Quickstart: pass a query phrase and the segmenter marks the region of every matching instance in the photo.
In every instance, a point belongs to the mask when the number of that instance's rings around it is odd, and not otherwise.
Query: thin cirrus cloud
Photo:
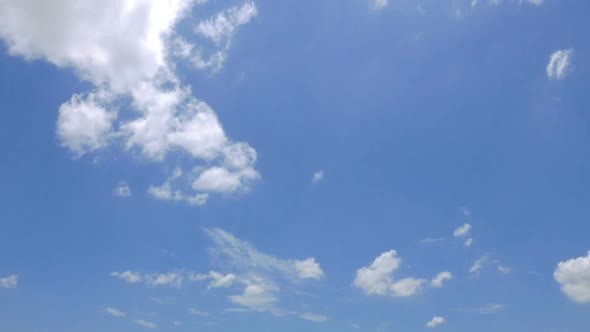
[[[389,4],[389,0],[372,0],[372,5],[371,3],[372,8],[376,10],[380,10],[384,8]]]
[[[481,270],[487,265],[491,263],[490,258],[489,256],[485,255],[477,259],[472,265],[468,271],[472,274],[471,275],[476,277],[480,275]]]
[[[239,293],[228,297],[229,301],[238,307],[229,310],[243,312],[267,312],[278,316],[295,315],[308,320],[313,317],[311,313],[301,314],[295,311],[282,309],[280,305],[281,288],[284,283],[299,284],[305,280],[318,280],[326,277],[319,263],[312,257],[303,260],[289,259],[283,259],[261,252],[248,242],[239,239],[230,233],[219,228],[203,229],[213,243],[209,251],[216,264],[223,268],[231,271],[232,281],[244,289]],[[319,316],[311,321],[320,322]]]
[[[111,276],[118,278],[126,282],[131,284],[140,283],[144,283],[150,287],[167,286],[178,288],[181,288],[184,278],[183,274],[179,272],[160,273],[142,274],[136,272],[128,271],[123,272],[115,272],[111,273]]]
[[[553,276],[555,280],[560,286],[563,293],[571,300],[578,303],[590,303],[590,250],[587,255],[566,260],[558,263]]]
[[[124,151],[156,163],[165,163],[169,156],[178,155],[192,169],[200,169],[195,178],[186,177],[168,185],[171,195],[166,196],[164,189],[159,197],[172,197],[196,205],[205,204],[208,193],[230,193],[246,191],[259,176],[255,168],[256,151],[246,143],[233,141],[226,134],[216,114],[208,104],[194,97],[190,86],[183,85],[175,72],[175,60],[180,59],[176,39],[185,37],[185,48],[204,50],[206,46],[199,46],[186,40],[194,39],[197,35],[184,36],[175,28],[180,21],[195,24],[197,32],[207,39],[223,40],[222,52],[224,59],[238,26],[248,23],[257,13],[255,4],[249,0],[243,5],[225,10],[212,19],[193,23],[192,9],[204,1],[182,0],[158,1],[109,0],[97,2],[85,1],[83,7],[78,0],[64,0],[57,3],[37,0],[6,0],[0,6],[0,39],[4,40],[11,55],[31,59],[42,59],[61,68],[73,69],[80,79],[93,84],[92,90],[75,93],[59,107],[56,132],[61,145],[70,151],[75,159],[116,145]]]
[[[146,328],[153,329],[157,328],[157,324],[156,324],[152,322],[141,319],[133,321],[136,323],[136,324]]]
[[[478,313],[482,315],[488,315],[495,314],[505,309],[507,307],[503,304],[499,304],[491,303],[481,307],[475,308],[471,308],[454,310],[454,311],[463,312],[473,312]]]
[[[551,54],[549,61],[546,68],[546,72],[549,79],[555,79],[560,80],[564,78],[567,74],[569,70],[571,63],[571,58],[573,54],[573,49],[565,49],[559,50]]]
[[[105,308],[105,312],[115,317],[125,317],[126,315],[125,313],[115,308],[110,307],[106,307],[108,308]]]

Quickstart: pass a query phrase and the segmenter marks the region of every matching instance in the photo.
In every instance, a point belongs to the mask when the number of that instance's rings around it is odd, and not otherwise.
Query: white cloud
[[[243,273],[265,274],[278,275],[293,281],[305,279],[320,279],[324,276],[324,272],[314,258],[309,258],[305,260],[292,260],[282,259],[268,255],[259,251],[247,242],[239,239],[227,232],[220,229],[205,229],[206,233],[216,245],[209,251],[217,258],[223,261],[229,266]]]
[[[60,106],[57,127],[57,134],[62,146],[67,147],[77,158],[88,152],[96,150],[108,144],[109,138],[113,135],[112,130],[113,123],[117,116],[116,112],[105,109],[105,101],[110,98],[107,92],[100,91],[83,96],[78,94],[73,95],[70,100]]]
[[[360,288],[367,295],[389,295],[401,297],[406,297],[411,296],[417,293],[425,282],[425,279],[407,278],[395,281],[392,274],[398,269],[401,263],[401,260],[394,249],[383,253],[373,261],[371,265],[367,267],[363,267],[357,270],[355,279],[353,283],[356,287]]]
[[[134,322],[139,325],[148,328],[153,329],[157,328],[157,325],[155,323],[143,320],[139,319],[141,320],[135,320]]]
[[[413,295],[420,291],[422,286],[427,280],[422,279],[410,278],[406,278],[395,282],[390,286],[393,296],[402,297],[408,297]]]
[[[573,301],[579,303],[590,303],[590,250],[587,256],[583,256],[559,262],[554,273],[554,278],[559,284],[563,293]]]
[[[303,319],[315,322],[317,322],[321,323],[327,321],[329,318],[327,316],[310,313],[303,313],[299,315],[302,319]]]
[[[245,3],[239,7],[233,7],[219,13],[213,18],[199,23],[196,28],[196,32],[212,40],[217,43],[221,43],[225,39],[230,38],[235,32],[238,27],[249,22],[253,18],[257,15],[257,9],[254,3],[250,1]]]
[[[498,271],[503,274],[510,274],[512,272],[512,268],[508,266],[499,265],[498,267]]]
[[[117,309],[111,307],[107,307],[106,309],[105,307],[105,312],[106,312],[111,315],[117,317],[125,317],[126,315],[125,313]]]
[[[178,321],[174,321],[173,324],[173,325],[179,327],[177,326],[182,326],[182,323]]]
[[[479,276],[481,270],[488,262],[489,264],[489,257],[487,256],[483,256],[476,260],[469,270],[470,273],[476,276]]]
[[[546,68],[547,76],[551,79],[563,79],[566,75],[570,66],[571,58],[573,53],[573,49],[565,49],[563,50],[558,50],[551,54],[549,63]]]
[[[163,184],[159,186],[153,185],[149,186],[148,190],[148,194],[156,199],[166,201],[177,201],[175,202],[183,201],[196,206],[201,206],[205,204],[208,200],[210,194],[204,193],[199,193],[192,195],[190,195],[183,193],[179,190],[172,190],[172,182],[181,177],[184,174],[180,168],[176,168],[167,180]]]
[[[457,228],[453,233],[454,237],[464,237],[469,234],[470,231],[472,227],[470,224],[466,223],[465,224]]]
[[[315,260],[315,258],[309,258],[303,261],[295,260],[295,268],[298,274],[298,278],[303,279],[321,279],[324,277],[324,273],[319,264]]]
[[[383,253],[373,261],[369,267],[363,267],[357,270],[354,285],[362,289],[367,295],[384,295],[388,293],[393,282],[393,272],[398,269],[401,263],[401,259],[397,257],[397,253],[394,249]]]
[[[133,284],[133,283],[137,283],[143,281],[143,277],[139,274],[130,271],[127,271],[123,272],[114,272],[110,274],[113,276],[119,278],[125,281],[125,282]]]
[[[191,315],[202,316],[209,316],[209,313],[201,311],[195,308],[192,308],[188,310]]]
[[[470,238],[466,240],[464,244],[465,246],[469,247],[473,244],[473,240],[474,239]]]
[[[537,6],[541,5],[542,3],[543,5],[543,0],[527,0],[527,3]],[[521,2],[522,4],[522,0],[521,0]]]
[[[235,171],[231,171],[223,167],[218,167],[216,166],[203,171],[193,183],[193,187],[195,190],[202,191],[226,193],[231,193],[243,189],[247,189],[252,181],[257,180],[259,176],[258,172],[251,168],[246,168]]]
[[[183,275],[179,272],[159,273],[146,274],[142,275],[142,274],[130,271],[126,271],[124,272],[115,272],[111,273],[111,275],[120,279],[121,279],[127,283],[133,284],[142,282],[151,287],[166,286],[170,286],[180,288],[184,279]]]
[[[451,280],[453,276],[452,275],[450,272],[447,271],[439,273],[435,278],[434,277],[431,281],[431,286],[436,288],[440,288],[443,287],[443,284],[445,280]]]
[[[390,0],[371,0],[373,1],[372,5],[373,9],[378,10],[380,10],[384,8],[388,5],[389,1]]]
[[[322,180],[323,180],[324,176],[324,171],[322,170],[320,170],[316,172],[313,174],[312,180],[312,183],[317,183]]]
[[[183,277],[180,273],[174,272],[170,272],[168,273],[157,273],[145,275],[144,279],[147,285],[152,287],[163,286],[172,286],[178,288],[182,287]]]
[[[477,308],[459,309],[453,311],[466,312],[474,312],[478,313],[482,315],[489,315],[497,313],[505,309],[506,307],[505,305],[501,304],[490,303],[483,307]]]
[[[434,328],[442,324],[446,323],[446,319],[442,317],[436,316],[432,318],[432,320],[427,323],[426,326],[430,328]]]
[[[234,303],[248,308],[252,310],[261,312],[266,311],[275,312],[278,310],[276,304],[278,301],[277,297],[275,297],[271,291],[260,285],[248,285],[245,289],[243,293],[239,295],[230,296],[230,300]]]
[[[255,170],[256,152],[245,143],[235,142],[228,138],[214,111],[205,103],[194,97],[189,86],[184,86],[174,72],[173,58],[185,56],[196,48],[174,28],[182,19],[190,19],[193,5],[204,1],[185,0],[150,1],[146,0],[111,0],[97,1],[62,0],[50,2],[38,0],[5,0],[0,5],[0,38],[6,42],[10,54],[28,59],[43,59],[61,68],[72,68],[82,79],[94,84],[94,90],[75,95],[61,106],[57,123],[57,135],[62,145],[67,148],[77,157],[113,145],[122,146],[125,150],[156,162],[165,162],[168,155],[177,153],[195,166],[208,165],[202,176],[209,181],[201,180],[193,193],[180,193],[183,201],[196,205],[205,204],[208,192],[241,191],[260,176]],[[214,38],[216,29],[221,29],[221,39],[226,40],[225,51],[236,27],[249,21],[256,13],[254,2],[248,1],[243,6],[228,9],[212,20],[203,22],[199,30],[209,38]],[[178,191],[168,183],[170,195],[166,196],[166,188],[153,187],[150,192],[159,198],[175,198]],[[225,173],[212,178],[211,170],[224,169]],[[194,178],[187,177],[181,181],[192,182]]]
[[[208,289],[219,288],[221,287],[226,288],[231,286],[236,281],[237,277],[233,274],[228,274],[224,275],[215,271],[211,271],[207,274],[195,274],[188,276],[191,281],[211,280],[210,284],[208,285]]]
[[[12,275],[4,278],[0,278],[0,287],[7,288],[16,288],[18,283],[18,275]]]
[[[120,197],[130,197],[132,194],[131,190],[129,186],[126,182],[120,182],[114,190],[114,195]]]
[[[205,69],[210,68],[215,71],[221,68],[227,58],[227,54],[231,46],[231,42],[234,35],[239,27],[251,21],[258,13],[255,3],[249,0],[240,6],[231,7],[217,14],[213,17],[198,24],[194,32],[216,43],[217,49],[211,52],[207,52],[201,48],[190,45],[192,52],[190,56],[191,62],[199,69]],[[180,43],[181,52],[186,54],[189,47]]]

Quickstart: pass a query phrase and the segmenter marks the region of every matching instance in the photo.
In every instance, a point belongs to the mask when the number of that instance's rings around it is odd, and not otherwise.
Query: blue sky
[[[138,0],[76,1],[2,0],[0,4],[0,109],[5,118],[0,124],[0,147],[3,152],[0,199],[0,330],[13,332],[224,331],[586,331],[590,297],[590,176],[588,95],[590,4],[583,1],[391,0],[320,1]]]

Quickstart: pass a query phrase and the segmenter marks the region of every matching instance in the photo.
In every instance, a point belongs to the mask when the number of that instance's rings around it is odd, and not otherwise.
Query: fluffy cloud
[[[323,180],[324,176],[324,171],[322,170],[318,170],[320,171],[315,172],[312,177],[312,183],[317,183],[322,180]]]
[[[445,280],[451,280],[452,278],[452,274],[449,272],[445,271],[440,273],[434,278],[431,281],[431,286],[436,288],[440,288],[443,287],[443,284]]]
[[[474,239],[470,238],[466,240],[464,244],[466,247],[470,247],[473,243],[473,240]]]
[[[549,79],[562,79],[566,76],[569,66],[570,68],[571,57],[573,53],[573,49],[565,49],[563,50],[558,50],[551,54],[549,62],[546,68],[546,72]]]
[[[296,272],[297,270],[298,278],[303,279],[323,279],[324,273],[319,264],[315,260],[315,258],[309,258],[303,261],[297,260],[294,261],[295,267]]]
[[[72,151],[77,158],[88,152],[93,151],[105,146],[112,134],[113,123],[117,116],[116,112],[107,110],[104,105],[104,100],[109,98],[104,91],[101,91],[84,96],[76,94],[67,102],[60,106],[57,127],[57,133],[62,145]]]
[[[354,285],[362,290],[368,295],[390,295],[400,297],[407,297],[415,294],[420,291],[422,286],[426,281],[423,279],[407,278],[395,281],[392,274],[398,269],[401,263],[401,260],[394,249],[383,253],[373,261],[371,265],[367,267],[363,267],[357,270],[355,279],[353,282]]]
[[[137,324],[146,328],[154,329],[158,327],[157,326],[155,323],[147,321],[141,319],[139,320],[138,320],[133,321]]]
[[[105,307],[105,312],[106,312],[111,315],[117,317],[125,317],[126,315],[125,313],[117,309],[111,307],[107,307],[106,309]]]
[[[7,288],[13,288],[17,287],[18,281],[18,275],[12,275],[4,278],[0,278],[0,287]]]
[[[255,169],[256,151],[245,143],[235,142],[228,138],[217,116],[210,106],[194,97],[189,86],[184,86],[175,74],[173,59],[190,53],[197,47],[184,40],[174,27],[184,18],[191,18],[192,7],[201,0],[113,0],[97,1],[61,0],[49,2],[38,0],[7,0],[0,3],[0,39],[4,40],[11,55],[32,59],[42,59],[62,68],[72,68],[82,79],[94,84],[94,89],[84,93],[74,94],[70,100],[60,106],[57,124],[58,140],[77,157],[114,145],[155,162],[164,162],[170,154],[177,153],[201,173],[178,180],[182,183],[165,183],[160,187],[153,186],[150,191],[155,197],[167,200],[183,201],[195,205],[204,205],[210,192],[230,193],[244,190],[260,176]],[[223,11],[213,19],[204,21],[197,25],[196,32],[215,42],[224,44],[223,49],[225,53],[237,27],[250,21],[257,13],[254,3],[248,0],[244,5]],[[186,193],[172,186],[187,188],[192,184],[192,192]]]
[[[465,224],[457,228],[453,233],[454,237],[464,237],[468,235],[472,227],[470,224],[466,223]]]
[[[278,302],[278,298],[274,296],[272,292],[263,286],[259,285],[248,285],[245,289],[243,293],[239,295],[230,296],[230,300],[234,303],[243,306],[252,310],[261,312],[265,311],[276,312],[278,311],[276,304]]]
[[[442,324],[446,323],[446,319],[442,317],[436,316],[432,318],[432,320],[427,323],[426,326],[430,328],[434,328]]]
[[[579,303],[590,303],[590,251],[588,255],[559,262],[554,273],[554,277],[561,287],[562,292],[573,301]]]

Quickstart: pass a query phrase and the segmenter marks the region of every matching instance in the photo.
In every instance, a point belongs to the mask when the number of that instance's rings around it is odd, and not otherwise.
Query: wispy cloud
[[[487,264],[491,263],[490,260],[489,256],[485,255],[475,261],[469,270],[470,273],[475,276],[479,276],[481,271]]]
[[[129,186],[126,182],[120,182],[114,190],[114,195],[120,197],[130,197],[132,194],[131,190]]]
[[[571,63],[571,58],[573,54],[573,49],[564,49],[553,52],[550,57],[549,62],[546,68],[547,76],[551,79],[557,79],[559,80],[565,78]]]
[[[153,329],[154,329],[158,326],[155,323],[140,319],[141,320],[135,320],[134,322],[137,324],[146,328]]]
[[[320,171],[315,172],[312,177],[312,183],[317,183],[323,180],[324,178],[324,171],[322,170],[318,170]]]
[[[0,287],[7,288],[16,288],[18,283],[18,275],[12,275],[4,278],[0,278]]]
[[[115,272],[111,273],[111,275],[124,281],[131,284],[142,283],[142,282],[151,287],[164,286],[171,286],[175,287],[180,288],[184,279],[183,272],[154,273],[148,274],[141,274],[136,272],[128,271],[122,272]]]
[[[106,309],[105,307],[105,312],[106,312],[111,315],[117,317],[125,317],[126,315],[125,313],[117,309],[111,307],[107,307]]]
[[[210,238],[214,242],[214,246],[210,250],[212,256],[227,267],[234,269],[244,274],[248,274],[252,273],[269,276],[269,275],[278,276],[294,281],[306,279],[323,279],[324,273],[319,263],[312,257],[303,260],[289,259],[282,259],[260,252],[250,244],[237,238],[231,234],[219,228],[214,229],[205,229],[205,232]]]
[[[472,227],[470,224],[466,223],[465,224],[457,228],[453,233],[454,237],[464,237],[468,235]]]
[[[497,313],[505,309],[507,307],[503,304],[499,304],[491,303],[483,307],[476,308],[458,309],[457,309],[453,311],[464,312],[475,312],[484,315],[488,315]]]
[[[329,317],[322,315],[310,313],[303,313],[299,315],[299,316],[304,319],[307,320],[321,323],[326,321],[330,318]]]

